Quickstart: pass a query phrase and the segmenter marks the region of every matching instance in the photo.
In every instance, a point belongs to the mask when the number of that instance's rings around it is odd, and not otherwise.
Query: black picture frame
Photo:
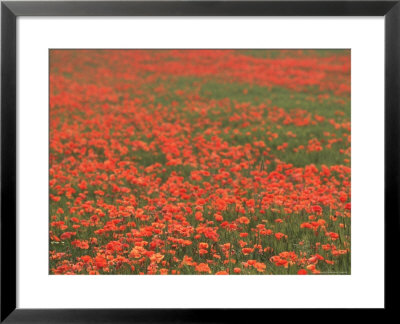
[[[395,238],[399,237],[399,220],[400,201],[399,188],[400,136],[400,0],[395,1],[125,1],[121,2],[103,1],[80,2],[48,1],[19,2],[5,1],[1,3],[1,226],[1,322],[10,323],[82,323],[179,322],[228,322],[264,316],[266,310],[222,309],[207,310],[181,309],[24,309],[16,308],[17,295],[16,290],[16,189],[16,134],[16,43],[17,39],[16,20],[18,16],[385,16],[385,207],[385,310],[393,310],[396,306],[394,293],[399,281],[392,265],[398,254]]]

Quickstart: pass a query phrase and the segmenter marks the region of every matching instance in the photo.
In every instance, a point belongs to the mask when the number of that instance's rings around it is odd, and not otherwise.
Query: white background
[[[76,308],[97,307],[101,308],[206,307],[263,308],[286,307],[383,307],[384,285],[384,176],[384,18],[281,18],[275,17],[233,18],[60,18],[18,17],[18,24],[18,209],[18,297],[17,306],[23,308]],[[97,276],[48,276],[48,48],[352,48],[352,274],[348,276]]]

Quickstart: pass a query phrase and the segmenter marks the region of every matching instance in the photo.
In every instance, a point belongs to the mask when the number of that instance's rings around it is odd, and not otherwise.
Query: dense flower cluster
[[[350,216],[351,212],[350,125],[350,56],[348,51],[174,50],[51,50],[50,58],[50,274],[287,274],[350,273]]]

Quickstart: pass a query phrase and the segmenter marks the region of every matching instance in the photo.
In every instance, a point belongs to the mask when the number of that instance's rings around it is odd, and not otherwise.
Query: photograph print
[[[130,49],[50,49],[49,54],[49,135],[49,275],[351,275],[351,51],[347,49],[210,49],[189,50],[159,49],[146,50]]]

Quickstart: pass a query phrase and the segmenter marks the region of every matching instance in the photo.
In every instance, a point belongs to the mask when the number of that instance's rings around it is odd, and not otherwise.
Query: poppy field
[[[50,50],[49,195],[49,275],[126,275],[130,274],[179,275],[225,274],[234,275],[338,275],[351,273],[351,170],[350,50]]]

